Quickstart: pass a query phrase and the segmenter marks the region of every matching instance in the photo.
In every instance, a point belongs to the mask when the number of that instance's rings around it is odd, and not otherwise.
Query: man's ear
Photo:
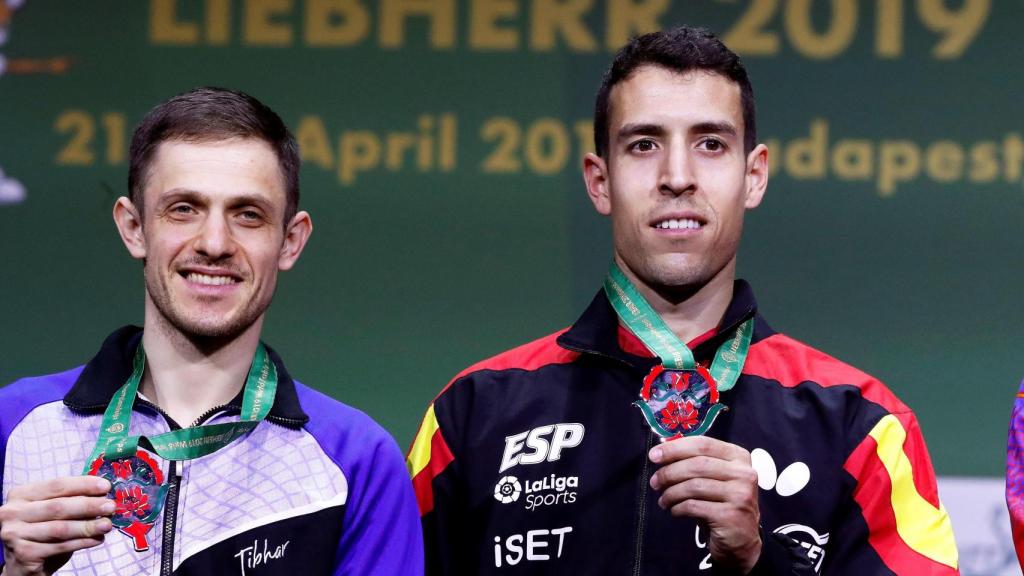
[[[285,229],[285,236],[279,256],[278,270],[285,271],[291,269],[299,258],[313,230],[310,214],[304,211],[300,211],[294,216]]]
[[[587,193],[597,212],[605,216],[610,215],[612,209],[609,191],[609,178],[607,165],[604,159],[593,153],[587,153],[583,160],[583,175],[587,189]]]
[[[113,218],[123,243],[133,258],[142,259],[146,258],[146,245],[143,230],[142,215],[133,203],[126,197],[121,196],[115,203],[113,210]]]
[[[762,202],[767,187],[769,174],[768,157],[768,148],[763,144],[759,144],[747,155],[746,174],[746,197],[744,205],[748,209],[756,208]]]

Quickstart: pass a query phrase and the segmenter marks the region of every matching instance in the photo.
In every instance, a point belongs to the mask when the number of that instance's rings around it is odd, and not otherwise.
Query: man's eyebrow
[[[733,136],[738,136],[738,130],[736,126],[730,122],[712,122],[701,122],[691,127],[689,131],[694,134],[723,134]]]
[[[257,194],[244,194],[232,197],[229,204],[234,207],[251,205],[266,208],[272,206],[273,202],[271,199],[263,195]]]
[[[617,138],[620,139],[638,135],[648,135],[657,136],[665,134],[666,130],[663,126],[653,123],[632,123],[623,125],[617,132]]]
[[[651,123],[634,123],[623,125],[617,133],[617,137],[621,139],[639,135],[648,135],[657,136],[664,135],[666,131],[665,127],[659,124]],[[693,134],[720,134],[732,136],[737,136],[739,131],[733,123],[725,121],[721,122],[708,121],[695,124],[689,128],[689,132]]]
[[[206,199],[205,195],[198,191],[186,188],[174,188],[161,195],[159,204],[164,204],[171,203],[183,200],[200,201]]]

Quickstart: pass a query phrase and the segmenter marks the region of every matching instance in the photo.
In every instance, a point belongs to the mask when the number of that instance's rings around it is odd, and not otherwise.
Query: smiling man
[[[956,574],[957,556],[949,519],[938,500],[933,470],[913,413],[876,379],[775,331],[759,315],[750,285],[734,277],[744,215],[762,202],[768,183],[768,150],[757,142],[752,88],[740,60],[707,31],[683,28],[637,37],[617,54],[597,94],[594,123],[596,151],[582,162],[586,189],[596,210],[611,219],[614,252],[604,286],[574,326],[477,364],[457,376],[431,404],[407,459],[420,504],[429,574],[908,574]]]
[[[422,543],[413,495],[395,441],[368,417],[293,380],[277,353],[260,341],[261,328],[275,290],[278,272],[293,268],[313,230],[309,214],[299,210],[299,160],[296,142],[276,113],[246,94],[202,87],[154,107],[132,138],[128,196],[117,199],[112,216],[130,256],[142,261],[145,284],[144,328],[126,327],[111,334],[89,364],[59,374],[22,380],[0,390],[1,565],[5,576],[62,572],[89,574],[419,574],[422,570]]]

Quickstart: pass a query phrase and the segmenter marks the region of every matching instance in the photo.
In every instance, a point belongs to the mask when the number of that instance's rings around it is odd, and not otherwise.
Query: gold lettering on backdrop
[[[434,48],[449,49],[455,46],[456,0],[381,0],[380,25],[380,45],[387,48],[399,48],[405,44],[405,19],[411,16],[427,17],[429,25],[429,44]]]
[[[1017,132],[1008,133],[1000,140],[986,140],[970,143],[948,139],[922,143],[906,139],[889,139],[843,138],[832,140],[828,119],[811,118],[808,136],[795,138],[787,143],[768,138],[770,172],[784,174],[796,180],[823,181],[833,177],[845,181],[874,181],[875,190],[880,197],[892,196],[901,185],[923,177],[935,183],[944,184],[963,181],[982,184],[1001,180],[1009,184],[1020,184],[1024,170],[1024,138]]]
[[[1024,141],[1019,134],[1013,133],[1007,135],[1004,141],[1004,162],[1005,178],[1007,181],[1016,182],[1021,180],[1022,166],[1024,162]]]
[[[425,171],[430,168],[433,158],[434,138],[432,133],[434,128],[433,118],[428,115],[423,115],[418,120],[418,126],[420,130],[419,139],[419,145],[417,148],[417,166],[421,171]]]
[[[367,39],[370,29],[370,18],[368,10],[359,0],[306,0],[306,40],[310,46],[352,46]]]
[[[350,184],[354,182],[357,173],[371,169],[378,165],[380,161],[381,149],[380,139],[372,131],[347,131],[340,136],[339,148],[338,179],[343,184]]]
[[[231,0],[206,0],[205,5],[206,24],[205,37],[208,44],[212,46],[220,46],[227,45],[231,36]]]
[[[933,143],[928,149],[925,159],[925,167],[928,174],[931,178],[939,182],[952,182],[963,177],[964,150],[956,143],[946,140]]]
[[[416,118],[416,130],[394,130],[381,133],[369,130],[350,130],[342,132],[337,138],[338,146],[337,156],[332,148],[332,143],[321,117],[314,115],[303,116],[299,121],[295,133],[303,161],[325,170],[335,170],[338,181],[343,185],[353,184],[362,173],[383,168],[390,172],[398,172],[410,167],[421,173],[437,171],[450,172],[457,167],[457,149],[458,123],[455,114],[445,113],[439,115],[423,114]]]
[[[903,27],[904,11],[903,2],[879,1],[876,5],[876,35],[875,46],[877,54],[882,58],[892,59],[899,56],[903,50],[903,38],[902,33]]]
[[[968,177],[971,181],[976,182],[987,183],[992,182],[998,178],[1000,166],[998,156],[998,148],[995,142],[986,142],[977,144],[970,152],[971,166]]]
[[[197,24],[193,22],[182,22],[177,19],[177,0],[152,0],[150,4],[150,34],[151,42],[158,44],[194,44],[198,42],[199,33]]]
[[[846,180],[868,180],[874,172],[874,168],[871,141],[858,139],[843,140],[835,147],[832,157],[833,168],[838,178]]]
[[[818,59],[828,59],[833,58],[845,51],[850,45],[856,33],[857,27],[857,0],[833,0],[830,4],[830,13],[829,25],[822,34],[814,29],[811,16],[812,0],[790,0],[785,3],[784,14],[785,28],[795,49],[809,58]]]
[[[612,53],[634,35],[663,28],[670,23],[660,21],[673,5],[672,0],[201,0],[149,0],[150,41],[156,44],[225,46],[235,41],[240,30],[242,44],[254,46],[291,46],[296,45],[346,47],[366,43],[390,49],[427,46],[437,51],[460,47],[481,51],[593,52],[602,48]],[[864,38],[874,38],[873,55],[883,60],[907,57],[903,34],[912,27],[924,28],[938,36],[928,53],[935,60],[961,58],[984,28],[991,14],[991,0],[964,0],[949,8],[946,0],[880,0],[876,3],[840,0],[822,3],[811,0],[750,0],[736,3],[732,24],[725,24],[721,32],[725,43],[744,56],[796,56],[816,60],[839,58],[861,48]],[[426,34],[407,34],[407,27],[426,30]]]
[[[669,0],[610,0],[607,9],[607,30],[606,47],[611,50],[615,50],[626,43],[631,37],[661,29],[660,17],[666,12],[670,4]]]
[[[879,192],[881,196],[889,196],[893,194],[898,183],[910,181],[920,170],[920,148],[913,142],[905,140],[883,142],[880,147]]]
[[[300,121],[295,132],[296,140],[298,144],[302,161],[315,164],[323,169],[331,169],[334,161],[334,155],[322,120],[317,116],[304,116]]]
[[[518,0],[471,0],[469,35],[469,45],[470,49],[489,50],[504,50],[511,51],[519,48],[519,36],[518,31],[514,26],[510,27],[499,26],[499,20],[505,20],[517,16],[519,11]]]
[[[245,43],[250,45],[273,46],[286,46],[291,44],[293,38],[291,25],[277,20],[281,15],[293,11],[292,0],[245,0],[244,6],[243,37]]]
[[[583,16],[593,8],[593,0],[532,0],[531,47],[540,51],[552,51],[556,46],[556,37],[560,33],[569,49],[579,52],[594,52],[598,45],[582,20]]]
[[[439,138],[441,143],[439,152],[438,163],[441,170],[447,172],[451,171],[456,167],[457,157],[457,148],[456,144],[457,132],[457,125],[455,116],[451,114],[443,114],[441,117]]]
[[[811,123],[811,133],[809,138],[796,140],[788,147],[785,157],[787,171],[796,178],[808,179],[813,178],[823,178],[826,172],[826,163],[825,152],[827,145],[827,138],[828,126],[824,120],[816,119]]]
[[[806,132],[787,141],[768,138],[770,172],[802,181],[870,182],[875,193],[886,198],[911,181],[940,184],[962,183],[1021,186],[1024,173],[1024,138],[1020,132],[1010,132],[971,142],[947,137],[924,143],[908,139],[881,139],[837,136],[827,117],[811,118]],[[458,168],[458,120],[453,113],[426,113],[415,116],[415,124],[403,130],[384,126],[372,131],[355,130],[356,136],[329,132],[321,116],[314,114],[297,115],[295,134],[303,161],[322,170],[334,172],[340,185],[352,185],[360,174],[373,170],[431,172],[449,172]],[[567,123],[555,117],[519,120],[502,115],[482,119],[469,133],[478,135],[473,150],[483,150],[476,169],[482,174],[561,174],[570,167],[571,160],[591,148],[592,126],[588,119]],[[52,127],[57,141],[52,165],[64,170],[101,164],[116,166],[126,163],[129,121],[124,112],[70,109],[58,111]],[[346,148],[337,150],[336,146],[345,141]]]
[[[387,152],[386,167],[390,170],[399,170],[404,163],[404,156],[406,152],[413,149],[416,145],[416,138],[414,134],[398,132],[387,135]]]

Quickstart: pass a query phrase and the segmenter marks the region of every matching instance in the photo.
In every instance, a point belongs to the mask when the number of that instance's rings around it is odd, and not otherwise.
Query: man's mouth
[[[668,219],[657,222],[653,227],[660,229],[667,229],[671,230],[680,229],[698,229],[703,225],[699,220],[688,218],[684,218],[680,219]]]
[[[202,285],[219,286],[234,284],[239,283],[238,279],[232,276],[220,275],[214,275],[202,274],[194,272],[185,274],[185,278],[190,282]]]

